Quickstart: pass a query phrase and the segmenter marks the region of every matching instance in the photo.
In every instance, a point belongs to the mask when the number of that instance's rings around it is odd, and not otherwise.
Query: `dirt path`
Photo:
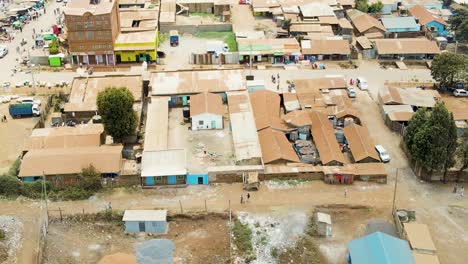
[[[231,12],[232,16],[231,19],[233,26],[233,32],[237,32],[254,31],[255,29],[256,22],[251,9],[250,5],[240,5],[236,3],[236,4],[232,5],[231,8]]]

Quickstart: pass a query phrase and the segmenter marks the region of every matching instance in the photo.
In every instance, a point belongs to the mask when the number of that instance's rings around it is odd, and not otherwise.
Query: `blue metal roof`
[[[349,255],[352,264],[415,264],[408,242],[394,237],[381,232],[376,232],[369,235],[353,240],[348,245]]]
[[[389,17],[381,18],[381,21],[384,26],[387,30],[402,28],[406,29],[413,28],[419,28],[419,26],[416,22],[415,18],[411,16],[407,16],[409,17]]]

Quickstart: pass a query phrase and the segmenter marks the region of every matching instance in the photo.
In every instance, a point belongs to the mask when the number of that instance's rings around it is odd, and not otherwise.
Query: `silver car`
[[[463,89],[457,89],[453,92],[454,96],[459,97],[468,97],[468,91],[467,91]]]

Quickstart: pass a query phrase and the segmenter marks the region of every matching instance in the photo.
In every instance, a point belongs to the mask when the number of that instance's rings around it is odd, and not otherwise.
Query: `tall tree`
[[[423,126],[427,121],[429,116],[428,111],[424,108],[419,108],[410,120],[408,126],[405,131],[404,140],[409,152],[413,144],[415,135]]]
[[[432,130],[432,146],[430,154],[432,163],[430,169],[438,171],[442,169],[444,178],[443,179],[445,183],[448,169],[455,164],[454,158],[457,144],[456,126],[452,114],[448,110],[443,103],[438,103],[433,109],[428,122]]]
[[[468,65],[468,57],[465,55],[446,52],[439,55],[435,57],[432,63],[431,72],[432,77],[443,85],[453,85],[457,81],[465,81],[467,77],[466,68]]]
[[[466,127],[463,132],[462,136],[461,136],[459,144],[456,155],[458,159],[461,166],[460,167],[457,177],[460,178],[463,171],[467,169],[468,167],[468,127]]]
[[[456,14],[452,15],[449,19],[450,29],[454,31],[455,31],[456,37],[458,41],[464,42],[468,41],[468,9],[464,8],[457,10]]]
[[[106,133],[112,136],[116,142],[120,142],[124,138],[131,135],[134,135],[137,124],[137,119],[136,114],[133,110],[134,97],[130,91],[125,87],[110,87],[99,93],[97,97],[97,102],[98,112],[102,119]]]
[[[446,178],[447,170],[454,165],[454,157],[457,144],[455,123],[452,116],[443,103],[438,103],[428,115],[425,110],[419,110],[410,121],[405,136],[405,142],[413,160],[428,170],[430,174],[435,171],[443,171],[444,175],[444,182]]]

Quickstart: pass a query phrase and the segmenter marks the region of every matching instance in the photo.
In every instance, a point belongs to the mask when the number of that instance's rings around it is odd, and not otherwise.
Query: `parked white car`
[[[356,96],[356,92],[354,88],[352,87],[348,87],[347,90],[347,94],[349,98],[355,98]]]
[[[368,85],[367,80],[361,77],[358,77],[356,80],[356,84],[359,89],[364,90],[368,90]]]
[[[8,47],[4,45],[0,45],[0,58],[1,58],[5,57],[8,53]]]
[[[24,103],[37,104],[39,107],[41,104],[41,100],[37,99],[35,99],[32,97],[22,97],[17,99],[17,101],[20,103]]]
[[[378,153],[381,160],[385,163],[390,161],[390,156],[386,149],[381,145],[376,145],[375,148]]]
[[[0,103],[7,103],[11,101],[11,96],[0,96]]]
[[[463,89],[456,89],[453,93],[454,96],[459,97],[468,97],[468,91],[467,91]]]

